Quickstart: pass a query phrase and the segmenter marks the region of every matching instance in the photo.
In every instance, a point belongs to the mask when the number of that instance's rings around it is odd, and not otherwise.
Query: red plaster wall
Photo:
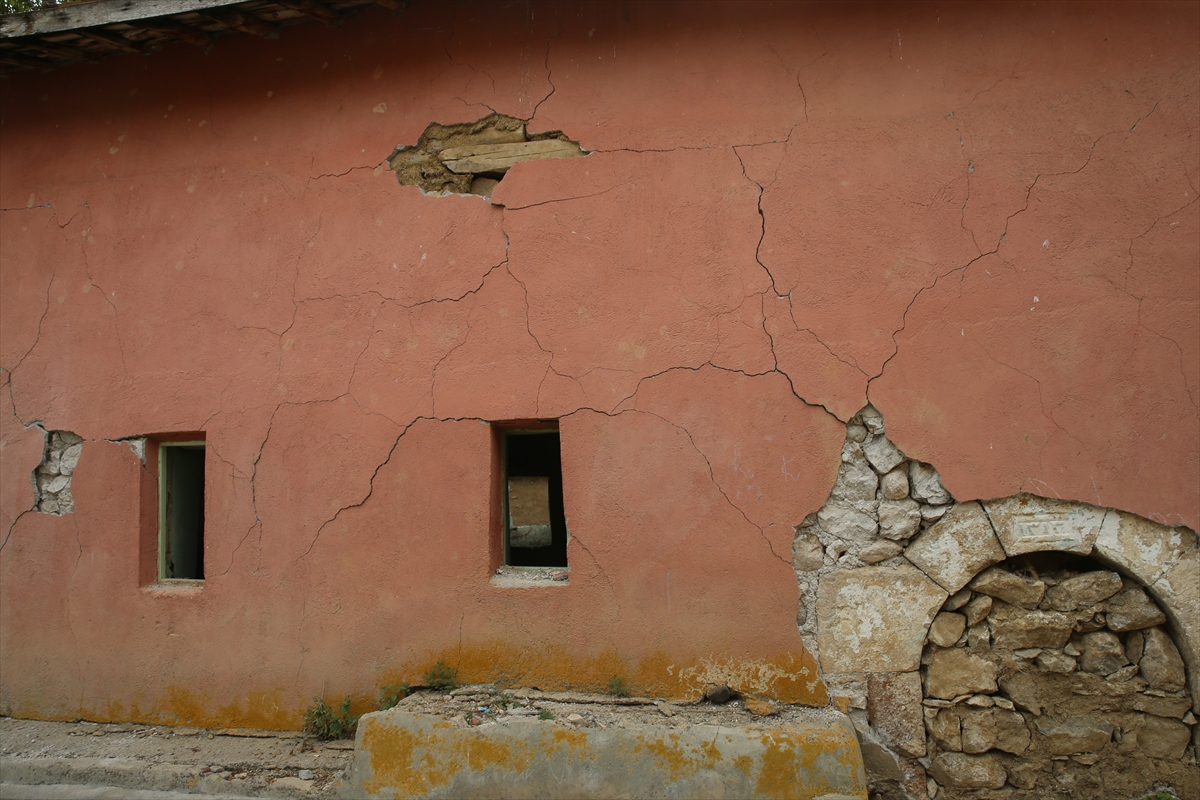
[[[0,711],[27,715],[289,727],[316,692],[365,698],[383,683],[416,679],[439,657],[458,665],[462,677],[595,687],[620,672],[637,691],[680,694],[719,669],[756,675],[770,694],[823,703],[794,624],[799,596],[790,564],[791,528],[823,503],[835,475],[844,422],[869,400],[886,415],[890,435],[909,455],[934,464],[958,500],[1032,492],[1110,506],[1194,529],[1200,521],[1200,281],[1197,4],[557,4],[512,6],[422,3],[401,14],[362,12],[342,27],[293,26],[275,42],[230,34],[205,51],[184,45],[4,79],[0,155],[0,365],[3,375],[0,583]],[[493,419],[560,418],[571,575],[567,586],[518,590],[493,587]],[[208,438],[206,584],[194,591],[143,586],[138,581],[142,463],[116,438],[197,429]],[[398,143],[414,143],[428,122],[471,122],[495,109],[578,139],[590,157],[517,165],[488,201],[472,196],[427,197],[379,165]],[[29,511],[42,437],[34,422],[88,439],[74,482],[76,513],[59,517]]]

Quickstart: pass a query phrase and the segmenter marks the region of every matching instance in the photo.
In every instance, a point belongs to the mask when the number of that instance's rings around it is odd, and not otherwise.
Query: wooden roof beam
[[[234,9],[209,9],[199,13],[227,27],[261,37],[277,37],[277,27],[250,14]]]
[[[163,18],[140,20],[135,23],[126,23],[131,25],[160,33],[194,45],[203,47],[212,43],[212,37],[204,32]]]
[[[9,66],[18,66],[36,69],[44,69],[53,66],[52,62],[36,59],[17,53],[10,49],[6,48],[0,51],[0,63]]]
[[[314,0],[273,0],[276,5],[291,9],[318,20],[327,25],[333,25],[341,23],[344,18],[341,14]]]
[[[105,44],[128,53],[147,53],[147,48],[138,43],[134,42],[115,32],[98,28],[76,30],[78,35],[89,40]]]
[[[41,39],[33,39],[21,43],[24,48],[30,50],[37,50],[58,58],[73,61],[84,61],[88,60],[88,54],[74,48],[49,43]]]

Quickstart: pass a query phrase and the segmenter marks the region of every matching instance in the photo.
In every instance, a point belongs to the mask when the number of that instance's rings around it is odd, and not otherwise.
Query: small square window
[[[204,580],[205,454],[205,443],[201,441],[165,441],[158,444],[159,483],[158,580]]]
[[[507,430],[502,433],[503,449],[503,465],[502,502],[504,565],[518,567],[567,567],[567,531],[564,512],[559,434],[557,425],[528,430]]]

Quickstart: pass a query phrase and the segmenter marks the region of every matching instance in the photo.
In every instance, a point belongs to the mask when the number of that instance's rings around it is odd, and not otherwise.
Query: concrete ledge
[[[862,758],[851,723],[845,716],[829,710],[813,710],[811,721],[775,726],[719,727],[700,725],[685,729],[655,726],[618,729],[575,728],[549,721],[519,720],[463,729],[434,716],[392,710],[364,715],[359,723],[354,760],[345,795],[356,798],[564,798],[788,798],[814,800],[824,797],[867,798],[867,787]]]

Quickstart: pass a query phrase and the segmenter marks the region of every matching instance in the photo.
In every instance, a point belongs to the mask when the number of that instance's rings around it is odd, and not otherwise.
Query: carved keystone
[[[1053,500],[1022,493],[1014,497],[984,503],[984,507],[994,526],[997,536],[1009,557],[1032,552],[1055,550],[1085,554],[1091,554],[1106,513],[1103,509],[1072,502]]]

